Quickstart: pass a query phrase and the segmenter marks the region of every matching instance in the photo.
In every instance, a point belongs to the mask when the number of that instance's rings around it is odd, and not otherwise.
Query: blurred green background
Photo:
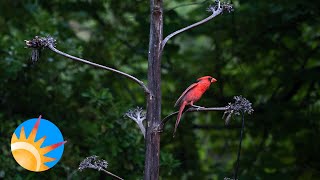
[[[109,179],[103,173],[95,170],[76,171],[80,162],[87,156],[97,155],[109,162],[108,170],[126,179],[142,179],[144,167],[144,140],[137,125],[133,121],[122,117],[126,111],[137,106],[145,107],[144,95],[139,86],[131,81],[108,72],[77,63],[46,50],[42,52],[40,60],[33,64],[30,60],[30,50],[25,48],[24,40],[32,38],[36,35],[44,36],[51,35],[58,40],[57,48],[71,54],[130,73],[146,82],[148,41],[149,31],[149,2],[144,0],[106,0],[102,1],[86,0],[52,0],[48,1],[32,0],[1,0],[0,6],[0,179]],[[320,178],[320,135],[320,63],[319,59],[320,27],[320,1],[301,1],[234,0],[235,11],[229,14],[225,13],[204,25],[184,33],[170,40],[165,48],[162,60],[162,118],[174,110],[173,106],[175,101],[184,90],[199,77],[209,74],[218,80],[197,104],[203,106],[223,106],[233,101],[232,96],[242,95],[252,102],[255,112],[250,116],[246,116],[246,125],[240,167],[240,179],[295,179],[304,180]],[[191,113],[183,116],[176,137],[172,138],[174,119],[169,122],[161,138],[161,179],[221,179],[232,176],[235,162],[241,122],[238,118],[231,120],[231,128],[224,127],[221,111],[208,113]],[[59,127],[67,141],[63,157],[55,167],[43,173],[33,173],[23,169],[13,159],[10,149],[10,141],[14,130],[19,124],[28,119],[37,117],[41,114]],[[211,15],[205,10],[213,1],[164,0],[164,35]]]

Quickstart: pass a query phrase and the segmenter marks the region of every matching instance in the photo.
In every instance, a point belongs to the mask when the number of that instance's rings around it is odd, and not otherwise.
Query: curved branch
[[[82,59],[68,54],[61,51],[57,49],[56,49],[52,44],[47,47],[52,51],[56,53],[72,60],[78,61],[92,66],[106,70],[113,72],[114,72],[121,75],[126,77],[134,81],[140,85],[146,93],[150,93],[149,89],[146,87],[142,81],[133,76],[118,70],[105,66]]]
[[[223,11],[221,10],[214,13],[208,17],[198,22],[186,27],[172,33],[167,36],[162,42],[162,49],[163,51],[164,47],[169,39],[178,34],[195,27],[205,23],[212,19],[216,16],[220,14]]]
[[[48,37],[44,38],[45,37],[40,37],[36,36],[34,39],[25,41],[27,46],[28,47],[33,49],[33,51],[38,51],[42,49],[43,48],[48,48],[52,51],[60,55],[75,61],[81,62],[98,68],[113,72],[121,75],[127,78],[132,80],[140,85],[145,92],[149,94],[151,93],[149,89],[147,87],[142,81],[135,77],[131,75],[115,69],[102,65],[83,59],[70,55],[59,50],[55,48],[55,41],[52,37]],[[40,57],[35,57],[35,58],[34,62],[35,61]]]
[[[232,7],[233,8],[230,4],[225,3],[221,4],[220,1],[216,1],[217,5],[213,6],[210,6],[208,9],[208,11],[212,12],[212,15],[200,21],[186,27],[172,33],[167,36],[162,42],[161,52],[162,50],[163,52],[164,47],[169,39],[176,35],[181,33],[185,31],[200,25],[205,23],[212,19],[223,12],[225,10],[230,11],[228,12],[232,11]]]

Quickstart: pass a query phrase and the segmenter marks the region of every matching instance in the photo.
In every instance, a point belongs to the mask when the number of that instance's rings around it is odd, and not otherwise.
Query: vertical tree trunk
[[[152,94],[148,96],[147,103],[147,125],[145,142],[146,146],[145,159],[145,165],[144,180],[155,180],[159,179],[159,167],[160,145],[160,133],[156,129],[161,122],[161,53],[162,31],[163,27],[162,6],[162,0],[150,0],[151,17],[150,20],[150,34],[148,58],[148,87]]]

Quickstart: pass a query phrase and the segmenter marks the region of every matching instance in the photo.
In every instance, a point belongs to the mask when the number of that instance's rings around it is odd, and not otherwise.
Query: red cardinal
[[[180,107],[176,122],[175,126],[174,135],[180,121],[181,116],[186,105],[190,105],[193,107],[201,108],[199,107],[201,106],[195,106],[194,103],[197,102],[210,86],[211,84],[217,81],[216,79],[210,76],[206,76],[199,78],[196,83],[194,83],[187,88],[182,94],[176,102],[175,105],[176,108],[179,104],[180,106]]]

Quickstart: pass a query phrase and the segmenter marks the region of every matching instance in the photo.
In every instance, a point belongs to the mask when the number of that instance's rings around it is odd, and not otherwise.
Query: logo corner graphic
[[[24,168],[30,171],[39,172],[47,170],[53,167],[60,159],[63,153],[65,141],[64,142],[63,137],[58,127],[51,122],[42,118],[41,114],[37,119],[35,118],[27,120],[22,123],[17,127],[12,136],[11,141],[11,151],[14,158],[19,165]]]

